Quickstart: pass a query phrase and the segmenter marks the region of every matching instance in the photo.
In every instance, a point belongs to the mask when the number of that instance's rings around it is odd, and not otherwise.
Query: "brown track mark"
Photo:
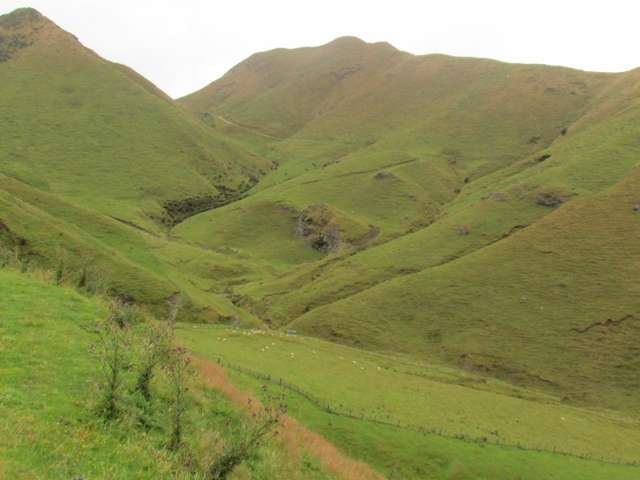
[[[289,452],[298,457],[306,452],[317,458],[328,471],[346,480],[384,480],[383,476],[376,472],[368,465],[350,458],[345,455],[335,446],[322,436],[309,430],[294,419],[285,414],[279,434],[279,439]],[[235,404],[244,409],[262,409],[260,402],[251,395],[238,389],[229,379],[222,366],[212,361],[191,355],[192,362],[199,372],[206,385],[219,391]]]

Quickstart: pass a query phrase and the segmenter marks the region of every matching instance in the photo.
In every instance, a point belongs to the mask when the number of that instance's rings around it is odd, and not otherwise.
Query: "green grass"
[[[480,370],[491,376],[565,397],[570,404],[600,406],[637,413],[636,347],[638,310],[636,229],[638,222],[632,206],[640,201],[634,194],[640,150],[637,71],[613,75],[440,56],[413,57],[379,45],[370,45],[346,38],[323,47],[290,51],[277,50],[256,55],[205,89],[181,101],[197,113],[214,112],[235,122],[285,137],[271,142],[271,159],[280,154],[280,168],[268,174],[246,198],[226,208],[194,216],[175,230],[184,241],[195,239],[204,248],[241,244],[243,254],[269,260],[292,235],[292,225],[281,224],[279,211],[264,206],[286,204],[300,212],[313,205],[325,205],[361,225],[370,225],[380,230],[374,241],[311,261],[293,253],[288,271],[232,288],[240,303],[270,324],[366,349],[403,352],[454,366]],[[242,231],[232,230],[249,217],[255,230],[269,229],[271,242],[247,242]],[[537,204],[538,195],[559,195],[566,203],[556,210]],[[582,335],[575,329],[629,317],[621,326],[597,327]],[[218,236],[212,225],[229,225],[230,236]],[[355,64],[364,67],[341,79],[341,71]]]
[[[542,478],[566,479],[577,478],[636,478],[639,467],[622,466],[551,453],[555,450],[610,462],[637,462],[639,440],[637,418],[610,411],[575,408],[537,390],[517,387],[470,372],[437,365],[417,362],[409,357],[371,353],[302,336],[231,330],[218,327],[182,324],[178,335],[195,352],[213,359],[219,358],[230,367],[238,384],[259,391],[266,380],[233,370],[233,365],[271,376],[271,389],[278,391],[280,379],[302,391],[309,399],[287,388],[291,414],[310,427],[322,433],[352,456],[370,463],[392,478],[476,479],[505,478],[533,479]],[[340,414],[329,414],[321,407],[327,403]],[[420,428],[437,431],[441,434],[419,433]],[[367,418],[397,425],[397,427],[371,422]],[[339,413],[360,417],[365,419],[351,418]]]
[[[137,73],[96,56],[73,37],[33,10],[21,10],[0,18],[0,34],[28,39],[27,44],[1,63],[0,115],[3,119],[3,140],[0,149],[0,221],[24,244],[32,258],[52,268],[64,254],[77,272],[79,262],[90,262],[107,276],[117,293],[132,297],[160,312],[171,294],[182,291],[192,306],[188,314],[202,321],[236,317],[251,324],[251,316],[234,308],[229,301],[215,294],[226,287],[215,283],[228,276],[240,283],[264,270],[262,265],[250,265],[210,252],[165,241],[166,229],[162,224],[164,202],[206,195],[216,195],[222,189],[243,189],[270,167],[270,162],[247,150],[238,141],[209,129]]]
[[[639,304],[638,160],[640,153],[640,71],[609,74],[436,55],[415,57],[385,44],[369,44],[347,37],[318,48],[276,50],[254,55],[210,86],[176,102],[129,68],[104,61],[32,9],[0,17],[0,35],[21,38],[19,43],[0,41],[0,119],[4,119],[0,155],[0,238],[32,264],[54,269],[64,259],[66,283],[73,284],[85,264],[100,275],[111,293],[132,298],[162,319],[177,292],[183,297],[180,320],[258,326],[267,323],[369,351],[354,350],[300,337],[292,342],[296,358],[308,355],[307,343],[324,352],[315,363],[262,355],[251,342],[262,337],[231,336],[228,342],[211,342],[211,337],[189,338],[206,353],[286,379],[321,398],[406,424],[503,443],[545,449],[559,447],[596,458],[637,461]],[[569,478],[572,470],[584,478],[626,478],[629,469],[548,454],[461,441],[327,415],[301,400],[291,399],[303,419],[348,450],[390,474],[402,458],[400,477],[492,478],[491,462],[515,478]],[[190,217],[173,229],[162,223],[164,202],[247,189],[259,177],[260,181],[237,202]],[[340,248],[323,252],[297,233],[304,214],[315,232],[338,234]],[[557,196],[565,202],[556,209],[539,205],[540,195]],[[339,359],[339,355],[358,361],[358,368]],[[172,463],[161,454],[158,469]],[[425,397],[433,409],[420,408]],[[424,445],[433,455],[419,454]]]
[[[63,196],[91,209],[139,223],[148,228],[154,228],[154,219],[162,216],[161,203],[167,200],[177,200],[202,194],[216,194],[216,185],[234,187],[246,182],[250,175],[257,175],[267,162],[246,152],[233,141],[219,135],[195,120],[182,109],[136,74],[102,59],[84,47],[73,37],[38,15],[19,25],[18,32],[28,37],[33,45],[18,52],[10,61],[0,64],[3,79],[0,95],[3,99],[0,115],[11,120],[4,123],[0,165],[3,172],[38,188]]]
[[[408,351],[485,371],[489,374],[567,394],[570,401],[637,411],[637,362],[634,358],[637,340],[638,291],[635,279],[637,264],[628,261],[639,254],[634,238],[640,225],[632,208],[638,179],[637,172],[611,189],[589,199],[577,200],[509,238],[445,264],[393,279],[340,301],[314,310],[298,319],[293,327],[318,334],[342,336],[342,340],[365,346]],[[626,322],[604,326],[607,320],[617,321],[628,317]]]
[[[255,275],[258,268],[213,252],[174,242],[161,235],[142,231],[105,216],[62,200],[54,195],[36,190],[13,179],[0,175],[0,215],[14,237],[26,239],[26,246],[22,247],[37,262],[43,262],[53,269],[61,259],[66,262],[69,280],[76,276],[82,264],[86,263],[107,280],[108,285],[115,293],[130,296],[139,302],[147,305],[160,316],[165,314],[168,298],[176,292],[182,292],[184,297],[182,314],[194,319],[215,320],[221,316],[238,318],[250,324],[256,324],[250,315],[236,308],[226,299],[216,293],[224,290],[223,281],[245,281]]]
[[[111,478],[153,479],[158,478],[199,478],[183,466],[180,456],[169,453],[165,448],[167,421],[164,408],[158,404],[152,414],[154,428],[145,431],[135,427],[133,421],[125,420],[111,424],[104,424],[98,420],[92,410],[95,403],[96,384],[100,368],[89,347],[96,339],[89,331],[95,320],[106,315],[107,309],[99,298],[82,296],[68,288],[52,286],[39,278],[47,275],[25,275],[9,270],[0,270],[0,354],[0,472],[0,477],[20,479]],[[223,436],[236,427],[242,415],[218,394],[196,384],[193,389],[192,407],[187,416],[187,443],[195,454],[208,455],[206,440],[213,441],[214,431]],[[278,444],[271,442],[234,473],[233,479],[251,478],[268,479],[281,475],[288,478],[329,479],[313,459],[296,460],[288,457]],[[162,383],[154,386],[154,395],[161,395]]]
[[[69,478],[79,475],[90,477],[101,476],[151,478],[166,474],[173,468],[170,456],[154,446],[158,439],[148,443],[141,436],[125,439],[129,433],[126,429],[101,427],[87,410],[92,395],[97,367],[90,358],[89,347],[93,339],[82,327],[87,327],[96,319],[106,314],[106,309],[100,302],[83,297],[67,289],[50,287],[42,282],[3,269],[0,273],[2,297],[2,353],[0,367],[2,381],[0,453],[3,478]]]

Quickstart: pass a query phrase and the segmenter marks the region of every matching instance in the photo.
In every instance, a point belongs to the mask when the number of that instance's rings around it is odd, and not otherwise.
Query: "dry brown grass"
[[[281,442],[290,454],[296,457],[300,457],[306,452],[317,458],[328,471],[346,480],[383,480],[383,476],[376,472],[366,464],[349,458],[325,438],[318,434],[309,430],[294,419],[284,415],[278,436]],[[235,387],[222,367],[216,363],[199,357],[192,357],[193,365],[198,369],[205,384],[219,391],[237,405],[250,411],[260,410],[262,406],[258,400],[251,395]]]

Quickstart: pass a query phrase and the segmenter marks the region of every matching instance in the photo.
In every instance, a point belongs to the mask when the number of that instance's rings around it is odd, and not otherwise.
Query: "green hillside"
[[[44,455],[61,437],[63,431],[31,403],[20,406],[31,394],[17,385],[29,378],[30,352],[56,369],[55,375],[34,377],[39,389],[28,402],[42,402],[51,391],[60,413],[72,402],[59,392],[79,392],[89,380],[81,348],[90,338],[73,325],[104,312],[103,297],[116,298],[160,319],[178,311],[180,341],[204,358],[222,361],[236,384],[258,396],[273,389],[285,393],[292,415],[349,455],[391,478],[459,480],[502,479],[634,479],[638,474],[640,283],[640,69],[614,74],[441,55],[414,56],[385,43],[371,44],[346,36],[321,46],[256,53],[198,92],[176,101],[130,68],[104,60],[34,9],[21,9],[0,18],[0,261],[54,280],[58,287],[0,268],[0,324],[10,341],[0,345],[13,359],[3,365],[12,394],[0,398],[0,414],[16,415],[0,436],[20,430],[22,419],[32,422],[38,449],[29,451],[25,434],[0,443],[0,474],[36,479],[51,467],[59,479],[82,473],[101,476],[115,459],[118,433],[90,429],[90,448],[101,452],[94,464],[86,457]],[[172,478],[189,478],[163,450],[131,442],[121,451],[132,460],[109,471],[114,478],[130,478],[142,468],[147,479],[171,471]],[[282,444],[266,448],[275,465],[258,459],[240,478],[267,478],[276,471],[303,471],[301,478],[330,478],[309,459],[281,457]],[[72,453],[85,443],[72,439],[65,444]],[[34,337],[32,322],[48,334]]]
[[[27,275],[8,269],[0,269],[0,293],[2,321],[0,327],[0,417],[0,477],[15,479],[121,478],[126,479],[146,479],[169,478],[187,480],[207,479],[197,467],[198,462],[207,459],[216,448],[216,437],[233,435],[243,420],[243,414],[225,398],[202,385],[196,377],[190,386],[191,396],[185,435],[189,459],[166,448],[167,430],[166,379],[158,372],[152,386],[155,403],[146,413],[151,428],[143,428],[137,422],[135,410],[117,421],[108,424],[95,415],[96,400],[101,391],[98,386],[102,374],[97,352],[98,338],[94,331],[96,321],[107,316],[107,306],[101,298],[83,296],[69,288],[49,285],[47,272],[37,272]],[[294,479],[327,480],[336,478],[322,469],[315,458],[299,458],[287,451],[278,440],[269,440],[252,457],[237,468],[228,478],[238,480],[248,477],[266,480],[281,476]],[[135,354],[129,351],[125,360],[131,362]],[[136,343],[130,339],[127,347],[133,351]]]
[[[168,234],[171,226],[198,211],[225,202],[248,189],[271,163],[249,152],[235,141],[208,129],[149,82],[126,67],[103,60],[35,10],[22,9],[0,17],[0,77],[0,117],[3,121],[0,155],[0,223],[13,247],[19,247],[26,258],[52,267],[64,261],[72,276],[87,266],[101,276],[114,292],[162,310],[171,296],[183,291],[192,316],[202,319],[248,317],[211,291],[210,274],[216,271],[216,278],[248,274],[250,270],[240,262],[226,259],[221,255],[172,243]]]
[[[368,352],[304,336],[262,331],[241,331],[215,326],[184,324],[179,327],[179,337],[200,355],[221,359],[237,383],[255,390],[284,389],[291,414],[324,435],[353,456],[369,463],[389,478],[442,480],[547,479],[632,479],[638,476],[640,467],[624,463],[637,462],[638,426],[636,415],[622,416],[617,412],[599,408],[592,410],[566,405],[561,398],[544,394],[535,388],[517,387],[501,381],[488,379],[483,373],[441,366],[409,356]]]
[[[2,106],[0,112],[3,122],[3,143],[0,152],[0,165],[4,173],[35,187],[64,197],[100,212],[138,223],[149,228],[162,217],[164,202],[217,194],[219,186],[225,189],[240,188],[253,180],[267,163],[199,124],[151,85],[124,67],[105,61],[37,12],[26,9],[1,17],[0,29],[4,45],[20,44],[21,48],[9,49],[8,58],[0,64]]]
[[[273,324],[369,349],[406,352],[565,395],[567,402],[637,409],[634,346],[639,339],[633,322],[638,315],[637,288],[632,279],[639,273],[635,244],[637,221],[633,184],[639,156],[640,73],[599,74],[545,66],[512,65],[486,60],[453,58],[439,55],[415,57],[383,44],[369,44],[347,37],[318,48],[274,51],[254,55],[208,87],[180,100],[216,128],[245,138],[249,128],[280,138],[253,140],[281,166],[263,179],[247,198],[226,207],[192,217],[175,229],[178,237],[213,249],[227,243],[251,258],[275,261],[282,256],[284,242],[305,241],[285,250],[292,268],[276,277],[234,288],[234,301]],[[248,218],[254,231],[269,230],[268,241],[254,243],[241,233]],[[304,213],[318,208],[337,218],[329,227]],[[312,262],[297,252],[314,250],[325,257]],[[310,234],[299,234],[301,221]],[[585,335],[577,331],[594,325]]]

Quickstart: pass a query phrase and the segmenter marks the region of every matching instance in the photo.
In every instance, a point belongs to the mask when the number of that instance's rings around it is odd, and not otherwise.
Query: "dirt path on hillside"
[[[290,453],[298,457],[306,452],[317,458],[328,471],[346,480],[384,480],[383,476],[376,472],[366,464],[352,459],[340,452],[335,446],[322,436],[309,430],[294,419],[285,414],[279,434],[280,440]],[[230,400],[243,409],[256,408],[261,408],[260,402],[253,396],[240,390],[232,384],[223,368],[215,362],[198,357],[192,356],[193,365],[197,368],[206,385],[218,390]]]

